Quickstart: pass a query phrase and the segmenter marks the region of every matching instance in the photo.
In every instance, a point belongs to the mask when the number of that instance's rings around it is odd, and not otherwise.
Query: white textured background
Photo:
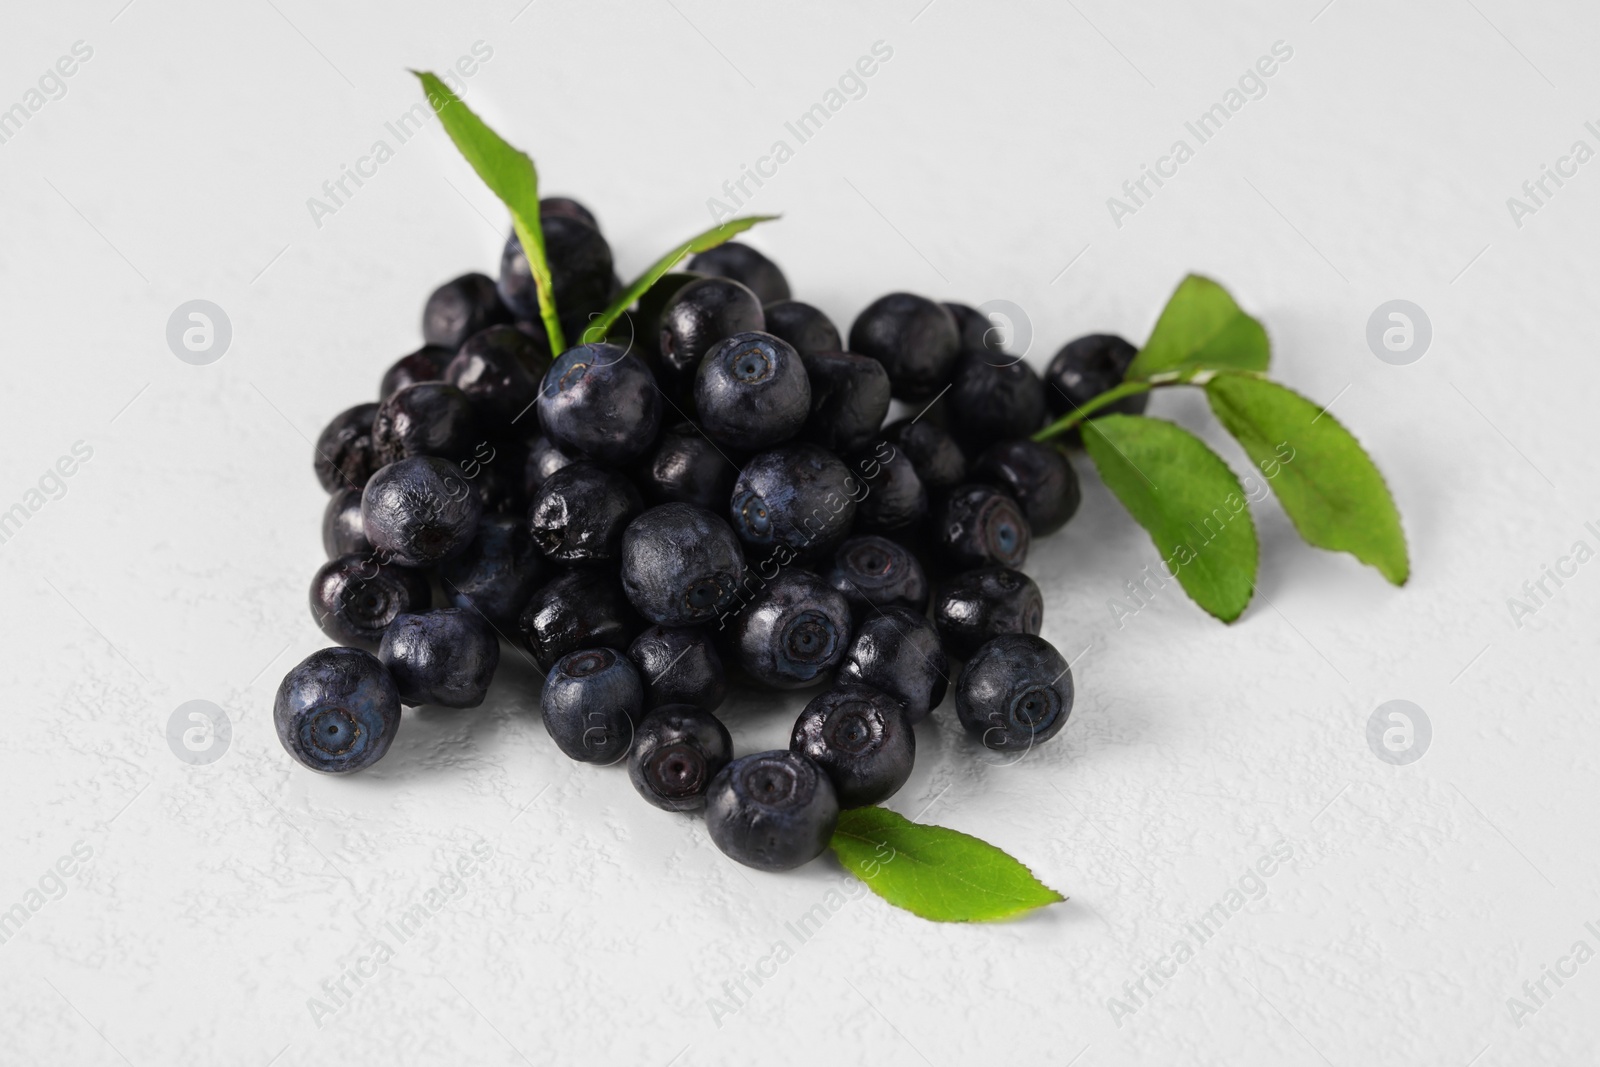
[[[1592,5],[1473,0],[999,4],[946,0],[785,7],[691,0],[318,4],[302,0],[101,0],[6,6],[0,38],[0,107],[10,107],[78,40],[94,54],[0,151],[0,315],[8,386],[0,432],[0,509],[18,502],[78,440],[94,454],[0,549],[6,707],[0,758],[0,908],[41,904],[0,948],[0,1063],[172,1065],[667,1063],[1494,1065],[1593,1064],[1600,1041],[1600,961],[1530,1001],[1522,986],[1600,935],[1595,826],[1600,562],[1586,565],[1518,628],[1506,602],[1600,520],[1594,471],[1600,162],[1591,162],[1518,228],[1505,202],[1600,119]],[[888,289],[1026,308],[1037,366],[1070,336],[1105,328],[1142,340],[1171,288],[1190,269],[1220,278],[1271,330],[1277,376],[1334,409],[1380,460],[1406,517],[1415,577],[1399,591],[1350,559],[1305,548],[1272,502],[1259,507],[1262,595],[1234,627],[1218,625],[1172,589],[1119,630],[1105,605],[1156,553],[1086,467],[1083,512],[1028,562],[1047,594],[1045,634],[1078,660],[1078,708],[1061,738],[1013,768],[986,763],[942,711],[920,733],[917,773],[891,806],[999,843],[1072,900],[1019,923],[970,928],[927,924],[868,896],[845,903],[803,944],[786,925],[855,883],[829,859],[782,877],[735,868],[696,823],[644,806],[621,773],[569,764],[541,731],[529,666],[511,653],[483,710],[409,713],[389,758],[351,781],[317,777],[289,761],[272,734],[270,695],[288,666],[323,643],[304,605],[322,506],[307,443],[334,412],[373,395],[382,368],[417,344],[421,301],[442,279],[496,266],[506,218],[433,124],[318,228],[305,204],[419,98],[406,66],[445,68],[480,40],[494,55],[467,84],[470,103],[540,162],[547,190],[576,194],[597,210],[625,277],[708,220],[705,203],[880,40],[894,56],[748,206],[786,214],[754,238],[839,325]],[[1294,50],[1267,87],[1120,229],[1105,203],[1279,40]],[[1277,842],[1294,857],[1130,1018],[1110,1006]],[[1382,364],[1363,339],[1371,310],[1394,297],[1422,305],[1436,336],[1420,363]],[[163,340],[168,314],[194,297],[223,306],[235,336],[217,364],[184,365]],[[1424,759],[1395,768],[1368,750],[1367,717],[1396,697],[1425,708],[1434,737]],[[167,719],[191,698],[226,708],[234,740],[219,762],[191,767],[168,750]],[[742,749],[780,742],[801,699],[743,695],[723,709]],[[489,856],[405,944],[385,931],[475,847]],[[307,1002],[373,951],[382,938],[394,953],[320,1029]],[[1241,458],[1194,397],[1167,390],[1151,404]],[[75,847],[92,856],[57,888],[49,870]],[[1509,996],[1538,1009],[1513,1021]]]

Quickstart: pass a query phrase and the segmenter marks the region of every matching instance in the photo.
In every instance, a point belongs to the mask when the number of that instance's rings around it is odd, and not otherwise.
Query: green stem
[[[1127,397],[1144,393],[1156,388],[1174,385],[1203,385],[1219,372],[1216,368],[1190,368],[1185,370],[1156,373],[1145,379],[1125,382],[1093,398],[1088,402],[1054,421],[1033,435],[1032,441],[1044,442],[1063,435],[1100,411]]]
[[[541,319],[546,329],[552,356],[562,355],[566,348],[553,293],[553,282],[545,250],[541,225],[538,219],[528,226],[513,211],[513,227],[518,236],[536,287]]]

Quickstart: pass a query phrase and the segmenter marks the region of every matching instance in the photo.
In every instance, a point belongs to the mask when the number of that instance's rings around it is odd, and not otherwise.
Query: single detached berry
[[[931,400],[951,380],[961,348],[960,335],[954,319],[946,308],[925,298],[905,293],[892,293],[875,301],[862,311],[851,327],[848,350],[878,360],[887,371],[895,398],[912,402]]]
[[[543,722],[551,737],[568,757],[581,762],[610,764],[627,755],[633,741],[634,727],[642,714],[643,688],[635,666],[615,649],[602,647],[576,651],[562,657],[549,671],[540,701]]]
[[[485,515],[481,520],[475,537],[463,551],[443,562],[438,569],[440,583],[449,602],[454,606],[481,614],[491,624],[507,635],[515,630],[521,611],[547,575],[547,566],[521,518],[507,515]]]
[[[427,300],[423,315],[423,337],[428,344],[454,350],[471,336],[494,325],[511,322],[511,315],[499,299],[494,280],[481,273],[468,273],[449,281],[434,291]]]
[[[352,553],[329,560],[317,572],[311,584],[310,605],[313,618],[328,637],[343,644],[375,647],[386,629],[400,613],[427,610],[430,605],[431,593],[425,573],[393,564],[381,563],[373,553]]]
[[[813,761],[789,751],[772,751],[746,756],[730,763],[714,779],[707,793],[705,815],[707,830],[714,843],[733,860],[761,870],[778,871],[795,868],[821,855],[827,848],[839,818],[839,802],[830,779]]]
[[[934,493],[955,488],[966,481],[968,476],[968,461],[960,446],[950,434],[927,418],[898,421],[884,428],[882,437],[909,459],[919,479],[929,491]]]
[[[378,655],[390,673],[403,704],[411,706],[426,704],[457,708],[476,708],[485,698],[499,661],[499,644],[493,631],[478,613],[470,609],[451,608],[417,613],[403,613],[396,617],[383,636]]]
[[[836,350],[807,352],[800,350],[810,383],[810,411],[800,434],[803,438],[841,455],[852,453],[865,447],[879,431],[890,405],[890,383],[882,364],[870,358]]]
[[[339,647],[317,650],[288,672],[278,688],[274,704],[274,722],[280,742],[293,757],[311,769],[327,773],[347,773],[364,769],[379,760],[388,750],[401,724],[401,706],[395,684],[378,658],[365,650]]]
[[[372,429],[379,405],[372,403],[363,403],[347,409],[334,417],[321,433],[315,445],[313,464],[319,483],[330,493],[342,488],[361,488],[380,465],[373,450]]]
[[[1033,534],[1043,536],[1056,532],[1073,516],[1081,503],[1082,493],[1078,477],[1062,449],[1051,443],[1037,442],[1023,438],[1002,441],[992,446],[979,457],[974,469],[975,478],[1004,489],[1014,497],[1020,506]]]
[[[650,503],[684,502],[719,511],[726,507],[739,471],[723,450],[687,422],[665,431],[639,477],[640,488]]]
[[[838,674],[838,683],[868,686],[886,693],[899,703],[911,723],[920,722],[943,701],[949,682],[949,660],[936,630],[921,613],[898,607],[888,607],[867,617],[860,623]]]
[[[1018,505],[1009,494],[992,486],[968,485],[953,490],[945,500],[936,519],[934,535],[944,554],[955,567],[972,568],[995,564],[1018,568],[1025,560],[1031,544],[1031,530]]]
[[[730,509],[733,528],[747,545],[760,553],[781,546],[797,557],[819,556],[830,551],[849,531],[863,486],[842,461],[826,450],[811,444],[793,444],[756,455],[746,464],[735,483]]]
[[[727,683],[723,663],[708,630],[703,627],[671,627],[656,625],[643,631],[628,649],[628,655],[638,669],[645,688],[645,708],[650,709],[672,704],[691,705],[710,712],[721,705],[727,695]]]
[[[732,760],[733,744],[726,727],[709,711],[683,704],[672,704],[651,711],[639,722],[629,760],[630,780],[643,798],[653,805],[668,811],[689,812],[704,809],[707,791],[713,779]]]
[[[542,215],[541,220],[547,259],[550,267],[555,305],[563,315],[585,314],[603,309],[608,302],[614,283],[614,269],[611,248],[596,227],[566,215]],[[519,239],[512,232],[504,248],[497,288],[502,301],[517,319],[537,321],[540,317],[537,289]]]
[[[676,379],[693,377],[705,355],[718,343],[737,334],[765,329],[765,320],[760,301],[747,287],[736,281],[720,277],[704,277],[681,286],[660,313],[657,344],[662,365],[670,376]]]
[[[670,503],[647,510],[628,526],[621,540],[621,580],[631,605],[646,619],[656,624],[684,626],[710,622],[733,605],[746,566],[739,540],[725,520],[705,509],[692,504]]]
[[[702,428],[710,438],[728,447],[748,452],[777,445],[798,433],[810,414],[811,392],[807,372],[797,352],[784,341],[763,332],[746,332],[733,335],[712,347],[700,364],[695,380],[695,404]]]
[[[505,435],[521,430],[531,430],[537,425],[533,410],[541,379],[552,362],[540,344],[510,325],[492,326],[469,337],[445,369],[443,379],[460,390],[471,404],[480,427],[494,435]]]
[[[366,537],[361,517],[361,490],[347,487],[336,491],[330,497],[324,512],[322,531],[322,539],[325,550],[330,559],[347,554],[368,552],[371,547]]]
[[[924,570],[913,554],[900,544],[880,536],[868,535],[848,538],[833,555],[832,567],[823,572],[827,583],[844,595],[857,619],[873,614],[877,608],[906,607],[920,613],[926,609],[929,597],[929,585]]]
[[[546,374],[537,404],[540,421],[547,435],[557,444],[574,449],[602,462],[620,464],[635,460],[654,444],[660,424],[662,398],[650,371],[638,357],[612,344],[582,344],[563,353]]]
[[[961,358],[947,401],[952,431],[968,451],[976,452],[1001,439],[1031,434],[1043,424],[1047,410],[1043,384],[1030,366],[1018,357],[983,351],[970,353]]]
[[[444,370],[455,354],[457,346],[447,347],[429,344],[402,357],[389,367],[381,380],[379,394],[380,400],[386,399],[406,386],[427,381],[439,381],[443,379]]]
[[[565,466],[549,476],[535,492],[529,511],[529,527],[534,541],[547,558],[561,563],[584,563],[613,561],[620,557],[624,529],[643,511],[643,501],[633,483],[617,472],[586,460]]]
[[[529,444],[525,463],[523,483],[525,495],[531,498],[547,478],[558,470],[582,458],[580,452],[564,450],[545,436],[539,435]]]
[[[418,382],[403,388],[386,398],[379,407],[373,421],[372,436],[375,457],[380,464],[388,464],[410,456],[433,456],[457,460],[468,458],[483,437],[471,404],[463,392],[449,382]]]
[[[413,456],[387,465],[374,475],[363,492],[362,515],[368,540],[378,552],[402,566],[423,567],[434,565],[466,547],[475,535],[482,512],[482,504],[457,463],[433,456]]]
[[[1053,358],[1045,374],[1046,398],[1052,412],[1058,416],[1068,414],[1123,382],[1127,370],[1137,354],[1137,348],[1119,336],[1107,334],[1092,334],[1077,339],[1062,347]],[[1097,413],[1140,414],[1146,409],[1149,393],[1138,393],[1115,402]]]
[[[877,803],[896,793],[910,777],[915,755],[915,736],[904,710],[890,695],[864,685],[842,685],[812,698],[797,719],[791,735],[790,750],[815,762],[831,780],[841,807],[858,807]]]
[[[785,277],[775,263],[750,246],[731,241],[693,256],[687,265],[689,271],[711,276],[733,279],[753,291],[763,305],[789,299],[790,289]]]
[[[1032,634],[1006,634],[991,639],[967,662],[957,682],[955,696],[957,713],[964,728],[991,749],[999,751],[1024,751],[1055,736],[1066,723],[1073,705],[1074,686],[1069,664],[1047,640]]]
[[[793,300],[782,300],[767,304],[763,310],[766,323],[764,330],[784,340],[804,356],[822,352],[836,352],[844,348],[840,332],[826,314],[812,305]]]
[[[865,486],[856,512],[859,527],[865,530],[888,532],[907,529],[923,521],[929,514],[929,493],[918,476],[908,455],[886,441],[879,441],[851,458],[849,464]]]
[[[541,669],[547,670],[564,655],[583,648],[601,647],[626,648],[642,626],[626,597],[615,574],[600,568],[583,568],[562,571],[535,592],[524,608],[518,622],[518,632]]]
[[[782,572],[757,593],[738,613],[733,632],[742,668],[757,681],[779,689],[802,688],[815,683],[842,660],[849,644],[851,622],[849,606],[843,595],[810,572],[794,570]]]
[[[963,659],[970,658],[982,644],[997,636],[1012,633],[1039,634],[1043,618],[1043,599],[1039,588],[1033,580],[1019,571],[1003,567],[987,567],[961,573],[940,586],[934,602],[933,616],[940,638],[951,656]]]

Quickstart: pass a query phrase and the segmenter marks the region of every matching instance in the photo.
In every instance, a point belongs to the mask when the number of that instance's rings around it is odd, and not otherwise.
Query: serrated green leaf
[[[539,300],[541,317],[554,353],[559,354],[565,346],[555,301],[540,219],[537,169],[530,157],[501,138],[433,73],[414,71],[447,134],[486,185],[510,210],[514,229],[527,258]]]
[[[1020,914],[1067,898],[1041,883],[1024,865],[994,846],[969,835],[940,826],[915,823],[881,806],[843,811],[831,844],[840,861],[875,893],[892,904],[927,919],[946,922],[992,921]]]
[[[1153,539],[1168,572],[1174,573],[1183,589],[1206,611],[1227,623],[1244,612],[1253,591],[1258,561],[1257,537],[1242,485],[1223,460],[1194,435],[1168,421],[1132,415],[1108,415],[1083,423],[1083,444],[1106,484]]]
[[[1203,276],[1189,275],[1181,282],[1163,310],[1150,337],[1126,372],[1126,379],[1144,379],[1158,373],[1194,368],[1208,368],[1264,372],[1270,363],[1270,343],[1262,324],[1242,310],[1223,286]]]
[[[584,340],[604,338],[614,322],[663,276],[669,272],[686,256],[703,252],[722,244],[761,222],[777,219],[777,214],[736,218],[726,221],[691,238],[660,258],[622,292],[620,296],[603,312],[591,320],[584,331]]]
[[[1222,373],[1205,385],[1212,411],[1260,469],[1301,536],[1313,546],[1347,552],[1375,568],[1395,585],[1403,585],[1410,574],[1407,547],[1398,509],[1379,470],[1357,441],[1332,415],[1305,398],[1269,380]]]

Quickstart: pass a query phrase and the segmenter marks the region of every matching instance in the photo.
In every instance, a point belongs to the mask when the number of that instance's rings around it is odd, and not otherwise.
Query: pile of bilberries
[[[1059,530],[1080,505],[1078,478],[1059,446],[1028,440],[1052,411],[1069,411],[1119,383],[1136,350],[1118,337],[1092,334],[1062,348],[1043,380],[992,341],[989,321],[971,308],[896,292],[867,306],[844,339],[822,311],[792,299],[783,273],[757,250],[731,242],[701,253],[652,287],[608,339],[551,352],[527,258],[513,235],[496,280],[468,273],[433,292],[423,314],[424,346],[388,368],[378,400],[339,413],[317,440],[315,470],[330,497],[322,532],[329,559],[312,580],[311,612],[337,646],[314,653],[284,677],[273,711],[283,747],[313,770],[348,773],[371,765],[391,747],[405,704],[470,708],[482,702],[500,659],[499,637],[522,645],[548,675],[539,702],[548,734],[571,759],[607,765],[624,759],[643,798],[668,811],[704,810],[712,840],[733,859],[772,871],[801,865],[826,849],[841,808],[882,802],[909,778],[917,724],[942,703],[956,663],[955,708],[961,724],[988,748],[1017,753],[1056,735],[1073,707],[1073,675],[1060,653],[1041,637],[1041,590],[1021,570],[1033,537]],[[552,289],[573,335],[619,291],[609,247],[588,210],[570,199],[549,199],[541,211]],[[794,689],[827,684],[796,720],[789,749],[734,757],[729,732],[713,714],[727,694],[726,664],[766,687]],[[892,398],[907,402],[910,416],[885,425]]]

